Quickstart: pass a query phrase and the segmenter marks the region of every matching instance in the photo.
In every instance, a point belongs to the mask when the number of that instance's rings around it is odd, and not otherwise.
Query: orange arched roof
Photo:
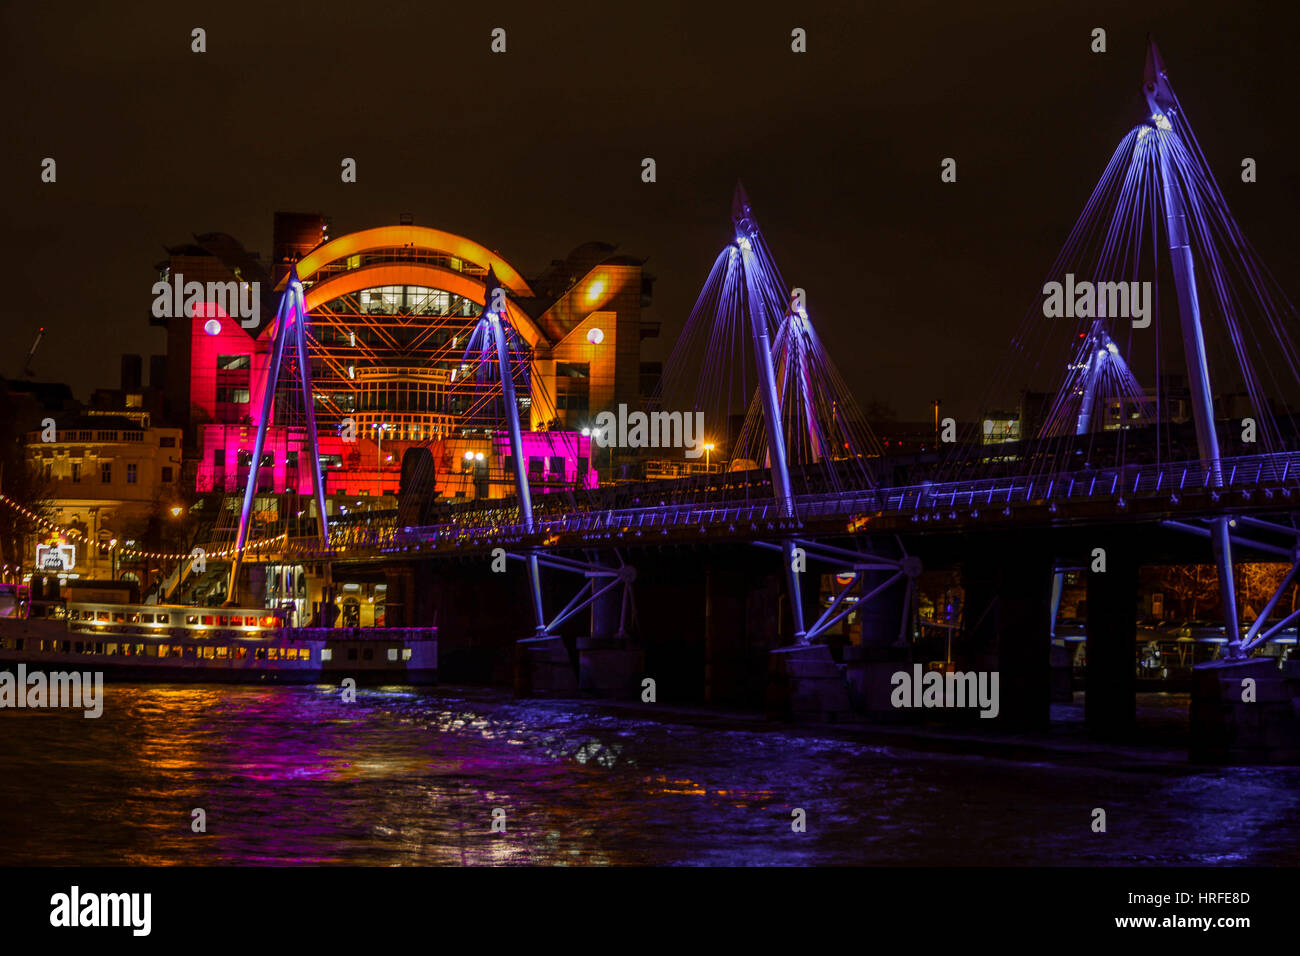
[[[350,233],[319,246],[296,264],[299,279],[309,281],[314,273],[329,263],[371,250],[398,247],[410,247],[446,253],[484,268],[491,267],[501,284],[514,294],[529,297],[534,293],[516,269],[503,258],[472,240],[443,231],[414,225],[379,227]]]
[[[485,285],[481,280],[446,268],[425,263],[384,263],[340,273],[315,284],[304,292],[304,305],[308,312],[338,297],[374,287],[397,285],[423,286],[444,290],[485,306]],[[547,340],[533,320],[507,297],[507,317],[531,347]]]

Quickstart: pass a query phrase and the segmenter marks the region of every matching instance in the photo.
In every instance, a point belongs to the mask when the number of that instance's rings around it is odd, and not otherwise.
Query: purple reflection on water
[[[109,686],[104,716],[95,722],[62,712],[0,712],[0,862],[106,864],[733,864],[1131,864],[1296,863],[1300,770],[1268,768],[1201,770],[1173,764],[1132,769],[912,753],[736,721],[657,723],[563,702],[523,702],[489,691],[443,688],[427,693],[360,691],[356,703],[343,704],[337,689]],[[1097,805],[1108,809],[1108,833],[1091,833],[1090,812]],[[190,832],[191,810],[206,811],[207,833]],[[506,832],[492,833],[492,812],[505,810]],[[796,808],[806,813],[807,832],[791,830]]]

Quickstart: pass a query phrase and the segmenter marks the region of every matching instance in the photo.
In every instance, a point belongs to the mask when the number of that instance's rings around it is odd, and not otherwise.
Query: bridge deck
[[[421,552],[528,545],[575,545],[608,538],[724,529],[751,538],[755,529],[780,532],[807,525],[825,532],[887,531],[934,520],[950,526],[978,520],[980,508],[1001,513],[1030,506],[1036,521],[1105,520],[1130,509],[1143,512],[1173,510],[1193,515],[1260,507],[1278,498],[1290,499],[1292,488],[1300,488],[1300,452],[1223,459],[1217,470],[1201,461],[1136,465],[1033,476],[1017,476],[914,484],[900,487],[847,489],[795,495],[793,520],[786,518],[775,499],[755,496],[751,489],[771,486],[761,481],[744,484],[744,498],[698,501],[719,489],[666,481],[655,487],[657,503],[612,507],[585,507],[575,499],[564,513],[539,515],[530,534],[509,501],[498,507],[452,507],[452,520],[424,526],[398,526],[395,512],[373,513],[364,522],[334,526],[328,552],[313,539],[291,539],[283,549],[257,556],[266,561],[286,552],[321,557],[329,555],[354,560],[414,551]]]

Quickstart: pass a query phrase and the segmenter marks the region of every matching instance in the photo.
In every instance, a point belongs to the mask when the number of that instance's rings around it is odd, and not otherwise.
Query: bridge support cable
[[[763,407],[773,486],[782,519],[792,520],[796,518],[790,480],[780,402],[777,390],[770,337],[770,303],[764,299],[771,294],[771,284],[763,281],[763,276],[774,271],[774,265],[765,261],[765,248],[742,188],[738,185],[733,206],[733,223],[737,232],[732,257],[741,260],[747,292],[750,326],[759,376],[758,386]],[[807,643],[801,589],[792,546],[788,541],[783,544],[783,560],[793,618],[796,643]]]
[[[487,391],[493,368],[500,383],[500,392],[511,451],[519,523],[524,534],[532,535],[535,530],[531,493],[527,473],[527,460],[523,453],[522,427],[515,387],[515,367],[522,360],[527,380],[528,348],[508,319],[507,294],[490,266],[485,282],[484,306],[466,349],[464,366],[468,369],[471,356],[475,356],[474,367],[465,377],[474,376]],[[544,636],[546,625],[542,602],[539,565],[536,551],[532,548],[522,556],[528,571],[529,597],[533,612],[536,636]]]
[[[1221,488],[1223,484],[1219,445],[1215,427],[1213,400],[1187,216],[1181,191],[1172,171],[1169,148],[1159,150],[1163,200],[1167,226],[1166,232],[1177,292],[1178,306],[1199,454],[1210,467],[1212,487]],[[1219,575],[1221,597],[1227,629],[1229,660],[1243,657],[1237,609],[1231,541],[1227,515],[1215,520],[1212,544]],[[1167,119],[1179,113],[1158,49],[1152,41],[1148,50],[1144,90],[1159,141],[1177,142],[1177,133]]]
[[[1144,115],[1119,144],[1012,341],[1010,351],[991,380],[983,406],[985,420],[1002,420],[994,411],[1019,400],[1018,427],[951,451],[941,477],[1017,475],[1061,483],[1072,472],[1092,486],[1089,471],[1182,460],[1192,437],[1212,492],[1232,485],[1228,462],[1248,452],[1275,459],[1297,447],[1299,418],[1287,410],[1300,407],[1300,315],[1239,228],[1174,91],[1156,46],[1149,44],[1144,75]],[[1245,654],[1238,617],[1231,518],[1221,515],[1206,528],[1218,573],[1230,659]],[[1022,395],[1055,395],[1049,407],[1010,397],[1011,387]]]
[[[307,312],[305,308],[302,285],[295,268],[291,267],[275,318],[274,343],[265,382],[261,414],[258,420],[253,452],[243,498],[228,585],[227,606],[238,606],[238,578],[248,537],[267,432],[273,421],[274,402],[286,351],[291,350],[298,368],[298,386],[304,408],[314,499],[317,511],[316,538],[323,551],[329,549],[329,533],[323,480],[320,468],[320,457],[310,370],[310,357],[306,342]],[[322,614],[331,597],[330,565],[327,560],[322,595]]]

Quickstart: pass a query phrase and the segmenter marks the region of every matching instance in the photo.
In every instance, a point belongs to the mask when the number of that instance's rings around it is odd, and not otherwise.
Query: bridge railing
[[[906,486],[798,494],[794,499],[795,514],[802,521],[875,514],[930,515],[992,507],[1113,501],[1120,504],[1134,498],[1300,487],[1300,451],[1223,459],[1216,468],[1202,461],[1133,465],[1046,474],[922,483]],[[732,501],[672,501],[672,494],[658,495],[641,505],[642,494],[632,496],[637,503],[606,509],[584,508],[539,516],[534,520],[534,534],[544,540],[548,537],[743,525],[777,526],[782,516],[775,499],[751,497],[752,483],[742,480],[733,487],[744,495]],[[397,526],[390,514],[372,524],[353,523],[331,535],[330,553],[387,552],[481,544],[488,541],[506,544],[529,537],[513,507],[475,508],[464,517],[425,526]],[[319,547],[306,541],[303,548],[309,552]]]

